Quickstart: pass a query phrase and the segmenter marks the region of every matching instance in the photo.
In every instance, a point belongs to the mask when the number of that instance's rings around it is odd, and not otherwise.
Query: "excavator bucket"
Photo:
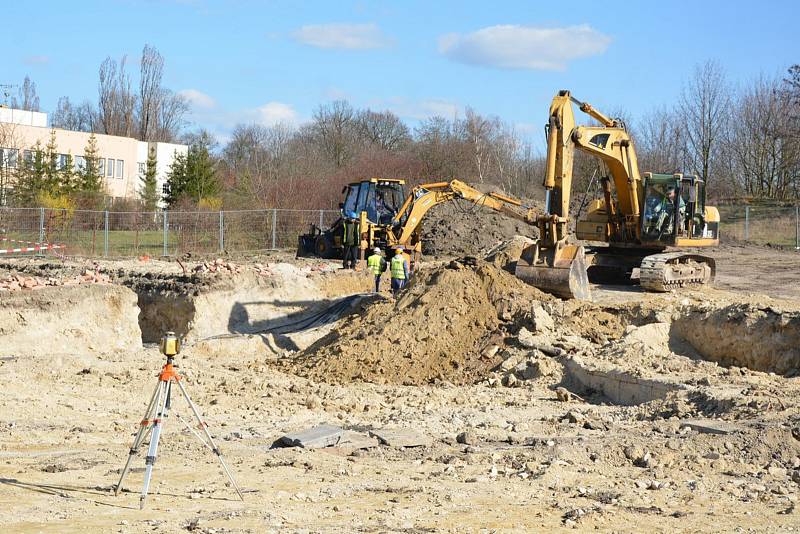
[[[567,299],[591,300],[591,293],[588,280],[587,262],[583,246],[562,244],[551,248],[543,248],[536,244],[525,249],[517,263],[515,273],[518,278],[542,290]]]

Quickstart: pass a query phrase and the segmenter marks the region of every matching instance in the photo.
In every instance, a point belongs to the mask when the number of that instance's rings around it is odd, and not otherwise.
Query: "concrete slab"
[[[432,444],[432,438],[410,429],[381,429],[372,431],[371,430],[370,435],[375,437],[382,443],[392,447],[411,447],[428,446]]]
[[[376,447],[380,444],[379,440],[376,437],[355,431],[347,430],[343,434],[341,439],[337,445],[338,447],[352,449],[366,449]]]
[[[310,449],[328,447],[338,445],[342,438],[345,431],[342,428],[331,425],[324,424],[300,432],[288,434],[278,439],[273,446],[294,447],[300,447]]]
[[[743,427],[728,422],[709,419],[698,419],[696,420],[684,420],[680,422],[680,427],[688,427],[696,431],[703,433],[723,435],[727,435],[743,431]]]

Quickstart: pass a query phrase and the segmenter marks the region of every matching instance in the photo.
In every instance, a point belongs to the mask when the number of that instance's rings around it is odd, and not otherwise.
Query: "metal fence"
[[[721,220],[720,227],[721,236],[759,244],[767,244],[794,248],[800,250],[800,206],[741,205],[719,206]]]
[[[312,223],[324,228],[333,223],[339,215],[338,211],[277,209],[230,211],[169,211],[147,212],[74,211],[40,208],[0,208],[0,249],[14,248],[14,243],[57,243],[65,245],[66,254],[78,256],[131,257],[145,255],[154,256],[173,256],[189,252],[199,254],[211,254],[223,252],[245,252],[296,248],[299,234],[306,233]]]
[[[324,228],[335,222],[340,213],[333,210],[299,210],[277,209],[235,211],[169,211],[147,212],[73,211],[38,208],[0,208],[0,239],[0,249],[16,248],[19,242],[64,244],[68,255],[101,257],[172,256],[185,253],[212,254],[223,252],[249,252],[296,248],[298,235],[307,232],[312,222]],[[719,207],[721,218],[721,236],[755,243],[800,248],[800,206],[725,205]]]

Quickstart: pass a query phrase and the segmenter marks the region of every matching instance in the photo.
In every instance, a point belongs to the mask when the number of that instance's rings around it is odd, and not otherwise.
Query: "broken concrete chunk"
[[[531,320],[534,332],[540,333],[545,332],[550,332],[555,328],[555,324],[551,316],[544,309],[541,304],[535,303],[532,308],[531,315]]]
[[[433,443],[431,438],[413,430],[409,429],[381,429],[372,431],[371,430],[370,435],[376,437],[382,443],[391,447],[410,447],[429,446]]]
[[[331,425],[324,424],[313,428],[299,432],[285,435],[276,441],[272,446],[295,447],[300,447],[310,449],[328,447],[337,445],[342,439],[344,432],[342,428]]]
[[[742,428],[734,424],[727,422],[708,419],[706,420],[687,420],[681,421],[680,426],[683,427],[687,427],[698,432],[711,434],[726,435],[742,431]]]
[[[552,340],[550,337],[543,335],[535,335],[523,327],[520,330],[517,336],[519,343],[525,347],[536,349],[548,355],[558,357],[567,354],[565,350],[552,345]]]
[[[341,439],[337,445],[344,448],[353,449],[366,449],[376,447],[379,445],[379,441],[374,437],[363,433],[349,430],[343,432]]]

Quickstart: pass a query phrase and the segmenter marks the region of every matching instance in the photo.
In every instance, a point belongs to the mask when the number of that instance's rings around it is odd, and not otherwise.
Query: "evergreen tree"
[[[77,177],[74,171],[74,161],[71,153],[68,153],[64,160],[63,165],[59,171],[59,177],[60,189],[62,193],[69,194],[78,189]]]
[[[85,162],[84,167],[81,171],[78,178],[78,189],[83,192],[90,193],[100,193],[103,189],[103,177],[100,176],[99,163],[100,158],[95,135],[92,133],[87,143],[84,153]]]
[[[44,156],[45,166],[44,171],[45,191],[51,195],[59,195],[62,189],[61,176],[59,166],[59,156],[56,138],[56,134],[55,130],[51,130],[50,139],[45,147]]]
[[[47,171],[47,164],[41,144],[37,139],[36,144],[31,149],[31,158],[23,158],[18,171],[17,178],[14,189],[14,196],[17,202],[23,205],[35,205],[37,196],[42,192],[47,191],[46,177]]]
[[[167,180],[169,191],[166,200],[172,206],[182,198],[187,198],[197,203],[204,199],[211,199],[218,196],[222,188],[216,172],[216,164],[206,145],[198,144],[189,148],[187,155],[180,154],[176,156],[168,174]]]
[[[140,198],[146,211],[154,211],[158,209],[158,203],[160,196],[157,189],[158,185],[157,178],[157,163],[155,150],[152,146],[148,152],[145,174],[142,179],[142,186],[140,194]]]

